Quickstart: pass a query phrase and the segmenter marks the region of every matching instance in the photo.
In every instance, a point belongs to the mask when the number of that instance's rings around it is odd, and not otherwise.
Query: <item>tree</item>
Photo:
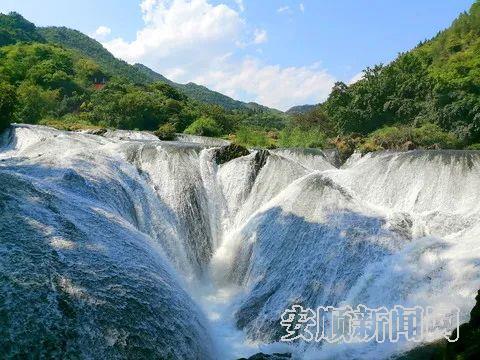
[[[175,126],[170,123],[166,123],[162,125],[153,133],[161,140],[166,140],[164,141],[174,140],[176,136],[175,131],[176,133]]]
[[[16,121],[34,124],[43,118],[52,115],[55,108],[58,103],[59,94],[58,90],[53,91],[51,90],[44,90],[39,86],[25,81],[17,90],[17,103],[15,109],[15,117]]]

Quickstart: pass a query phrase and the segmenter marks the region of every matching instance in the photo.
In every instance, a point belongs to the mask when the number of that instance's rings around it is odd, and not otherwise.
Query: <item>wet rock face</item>
[[[276,353],[270,354],[272,355],[262,353],[258,353],[248,358],[249,359],[244,358],[238,359],[241,360],[284,360],[291,359],[292,355],[289,353]]]
[[[470,313],[471,317],[469,322],[461,325],[459,331],[460,336],[458,341],[450,343],[443,338],[435,342],[418,347],[402,355],[394,358],[397,360],[421,360],[425,359],[438,360],[475,359],[480,359],[480,289],[476,297],[476,304]],[[455,329],[451,338],[457,338],[457,332]]]
[[[472,309],[471,313],[471,317],[470,324],[478,329],[480,329],[480,289],[476,297],[476,304],[474,308]]]
[[[476,304],[470,313],[471,317],[469,322],[460,326],[459,333],[460,337],[457,342],[449,343],[447,344],[446,359],[476,359],[480,358],[480,290],[479,290],[476,297]],[[456,329],[452,336],[456,338]]]
[[[266,163],[267,159],[270,154],[268,151],[269,150],[260,149],[262,150],[258,150],[255,155],[255,176],[258,175],[258,174],[261,169]]]
[[[10,157],[1,149],[0,189],[0,358],[79,359],[215,359],[215,350],[204,316],[185,291],[159,245],[177,241],[177,237],[168,224],[166,206],[152,194],[150,187],[131,165],[111,159],[106,151],[102,151],[103,140],[82,134],[64,133],[43,127],[15,126],[15,136],[9,141]],[[142,219],[151,219],[161,213],[155,229],[149,227]],[[124,149],[119,146],[110,151],[117,154]]]
[[[215,155],[215,160],[218,165],[228,162],[236,158],[248,155],[250,154],[249,150],[242,146],[235,144],[231,144],[229,145],[218,149]]]
[[[99,128],[97,129],[90,129],[85,131],[86,134],[88,134],[102,136],[107,132],[107,129],[103,128]]]
[[[333,148],[335,149],[327,149],[323,150],[323,153],[328,160],[334,167],[338,168],[342,165],[342,161],[340,153],[338,150],[339,149]]]
[[[417,146],[411,141],[407,141],[402,145],[401,150],[408,151],[417,149]]]

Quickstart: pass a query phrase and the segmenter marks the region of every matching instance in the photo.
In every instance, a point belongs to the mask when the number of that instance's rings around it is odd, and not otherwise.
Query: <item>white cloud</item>
[[[295,105],[307,103],[319,103],[328,96],[335,80],[328,72],[319,68],[318,64],[301,67],[288,67],[284,68],[278,65],[266,65],[253,58],[246,58],[239,64],[225,64],[218,70],[213,69],[205,75],[197,77],[194,81],[201,83],[235,98],[248,97],[254,101],[267,106],[285,110]]]
[[[279,13],[281,13],[286,12],[290,10],[290,7],[288,6],[283,6],[277,9],[278,14]]]
[[[259,44],[264,43],[268,41],[268,38],[267,31],[262,29],[256,29],[254,33],[254,44]]]
[[[244,101],[255,101],[265,105],[283,109],[302,103],[318,103],[327,96],[334,82],[334,78],[318,66],[285,67],[263,63],[259,60],[245,55],[249,50],[248,45],[263,43],[269,39],[265,29],[254,29],[252,38],[252,29],[241,16],[239,12],[224,4],[213,5],[207,0],[143,0],[141,3],[144,25],[137,33],[136,39],[129,42],[120,37],[102,44],[115,55],[131,63],[140,62],[171,79],[183,83],[193,81],[225,94]]]
[[[208,67],[211,59],[221,56],[235,48],[240,41],[244,22],[236,11],[223,4],[213,6],[205,0],[143,0],[141,6],[145,26],[137,32],[136,40],[128,42],[120,38],[104,43],[105,47],[115,55],[131,63],[142,62],[155,69],[164,71],[172,67],[183,67],[186,74],[194,70],[201,71]]]
[[[235,0],[235,2],[237,5],[240,11],[243,12],[245,9],[244,5],[243,0]]]
[[[363,71],[356,74],[348,81],[348,85],[354,84],[354,83],[358,82],[358,81],[363,79],[365,75],[365,74]]]
[[[101,25],[103,26],[99,26],[96,30],[91,36],[97,39],[103,39],[109,35],[111,34],[111,30],[109,27],[105,26]]]
[[[300,3],[299,6],[300,11],[303,13],[305,12],[305,7],[303,3]]]

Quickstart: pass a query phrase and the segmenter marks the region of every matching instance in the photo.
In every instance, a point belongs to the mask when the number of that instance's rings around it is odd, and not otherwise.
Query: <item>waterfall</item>
[[[255,344],[275,344],[283,333],[278,320],[284,310],[296,303],[311,307],[366,304],[371,307],[400,305],[441,306],[450,310],[458,306],[462,321],[466,321],[480,283],[480,153],[472,151],[437,151],[387,152],[354,156],[341,167],[335,153],[300,149],[252,150],[247,154],[218,165],[216,155],[226,143],[188,135],[174,142],[158,141],[151,133],[130,131],[109,131],[103,135],[58,131],[43,126],[15,125],[0,137],[0,253],[0,317],[5,318],[9,326],[0,326],[0,351],[11,356],[23,356],[26,349],[41,357],[53,357],[68,354],[88,358],[125,357],[170,357],[176,359],[213,359],[242,357],[256,352]],[[288,349],[303,358],[387,358],[416,344],[352,344],[345,346],[315,344],[293,345]],[[226,336],[217,327],[232,331]]]
[[[122,152],[131,153],[137,144],[122,143],[90,135],[60,132],[40,127],[16,126],[12,143],[6,144],[1,154],[0,183],[0,211],[1,254],[0,307],[2,314],[0,352],[6,357],[85,358],[146,358],[205,359],[214,358],[214,347],[205,318],[187,293],[168,256],[172,247],[180,250],[181,236],[176,225],[177,218],[166,204],[161,202],[136,168],[124,160]]]

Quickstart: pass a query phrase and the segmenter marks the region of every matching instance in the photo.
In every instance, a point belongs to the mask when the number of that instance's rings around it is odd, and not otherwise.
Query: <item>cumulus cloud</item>
[[[305,7],[303,3],[300,3],[299,6],[300,11],[303,13],[305,12]]]
[[[250,44],[261,44],[268,40],[267,30],[261,29],[252,30],[240,14],[240,10],[236,10],[224,4],[212,4],[207,0],[143,0],[141,4],[144,26],[137,33],[135,40],[129,42],[121,38],[103,42],[104,46],[115,55],[131,63],[140,62],[171,79],[183,83],[193,81],[241,100],[258,102],[265,105],[283,109],[301,103],[318,103],[327,96],[334,81],[333,77],[317,65],[311,66],[285,67],[263,63],[259,60],[246,55]]]
[[[268,36],[266,30],[260,29],[256,29],[254,33],[254,44],[259,44],[267,42],[268,38]]]
[[[169,59],[173,60],[172,65],[176,63],[183,57],[193,66],[205,60],[235,46],[235,42],[239,40],[239,36],[244,23],[237,12],[223,4],[213,6],[205,0],[145,0],[140,3],[145,24],[144,28],[137,32],[136,39],[132,42],[128,42],[120,38],[105,43],[106,48],[118,56],[130,62],[144,61],[151,66],[169,65]]]
[[[246,58],[239,64],[223,64],[220,70],[212,70],[208,73],[195,79],[196,82],[202,83],[228,95],[237,98],[247,97],[258,103],[283,110],[287,109],[295,105],[307,103],[319,103],[327,97],[336,80],[317,64],[301,67],[282,67],[278,65],[268,65],[252,58]]]
[[[109,27],[105,26],[101,25],[103,26],[99,26],[92,35],[93,38],[100,39],[104,39],[109,35],[111,34],[111,30]]]

